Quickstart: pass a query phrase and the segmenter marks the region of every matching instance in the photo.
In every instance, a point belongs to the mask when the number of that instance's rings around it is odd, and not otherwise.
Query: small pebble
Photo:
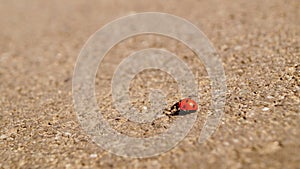
[[[242,47],[238,45],[239,46],[235,46],[234,49],[234,50],[238,50],[237,51],[242,49]]]
[[[65,132],[64,135],[68,137],[72,136],[71,135],[71,133],[67,132]]]
[[[61,137],[57,134],[54,139],[57,140],[61,139],[59,138]]]
[[[266,111],[267,111],[271,108],[265,107],[261,110]]]
[[[90,154],[90,158],[96,158],[97,156],[97,154]]]
[[[2,135],[1,134],[0,139],[6,139],[8,137],[6,135]]]

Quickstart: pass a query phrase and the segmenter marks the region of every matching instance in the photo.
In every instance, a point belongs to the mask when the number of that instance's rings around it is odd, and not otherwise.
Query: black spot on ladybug
[[[186,108],[185,104],[184,106],[183,104],[183,108]]]
[[[194,108],[195,108],[195,105],[191,106]]]
[[[186,103],[188,103],[188,99],[187,98]]]

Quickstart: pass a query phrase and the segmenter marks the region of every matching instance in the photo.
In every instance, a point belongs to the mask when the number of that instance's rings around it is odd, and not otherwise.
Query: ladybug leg
[[[164,114],[168,116],[169,117],[173,116],[174,115],[179,114],[177,112],[179,109],[179,103],[176,103],[170,107],[165,109]]]
[[[179,102],[175,103],[171,108],[171,110],[175,109],[178,110],[179,108]]]
[[[163,113],[170,119],[172,115],[171,112],[167,112],[169,113]]]
[[[171,108],[171,115],[179,115],[180,110],[179,107],[179,102],[175,103]]]
[[[172,109],[170,108],[165,108],[163,112],[164,114],[170,117],[170,116],[172,113]]]

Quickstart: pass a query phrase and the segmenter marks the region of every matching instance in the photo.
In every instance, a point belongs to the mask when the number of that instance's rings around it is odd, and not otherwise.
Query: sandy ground
[[[300,168],[300,111],[300,0],[282,1],[276,0],[264,1],[224,1],[220,0],[204,1],[200,0],[182,1],[169,0],[163,1],[66,1],[8,1],[0,0],[0,7],[0,125],[0,168],[205,168]],[[203,125],[210,103],[210,94],[209,79],[201,62],[197,60],[192,52],[180,43],[168,38],[146,35],[127,40],[113,48],[100,66],[96,84],[99,106],[105,109],[112,109],[109,89],[112,73],[120,61],[135,50],[150,47],[164,47],[177,54],[190,66],[198,81],[201,99],[197,123],[186,138],[176,147],[170,151],[159,156],[142,159],[134,159],[121,157],[108,153],[90,141],[88,136],[82,131],[73,108],[72,93],[72,76],[78,54],[88,37],[103,25],[116,18],[137,12],[152,11],[165,12],[186,18],[196,25],[206,34],[220,54],[226,73],[228,90],[226,100],[225,113],[219,128],[209,140],[203,144],[198,144],[197,139]],[[168,74],[155,70],[141,72],[132,82],[130,92],[134,106],[140,109],[147,104],[147,90],[150,86],[168,91],[168,104],[172,104],[179,99],[176,83]],[[164,131],[175,118],[158,120],[152,124],[138,125],[120,117],[116,111],[110,111],[104,115],[115,129],[131,136],[142,137],[151,136]],[[154,78],[151,82],[145,84],[145,78]],[[158,81],[163,77],[167,78],[167,81]]]

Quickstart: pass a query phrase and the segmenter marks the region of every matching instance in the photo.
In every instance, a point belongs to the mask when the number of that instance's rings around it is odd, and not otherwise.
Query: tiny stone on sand
[[[266,107],[265,107],[261,110],[266,111],[270,110],[270,108]]]
[[[90,154],[90,158],[96,158],[97,156],[97,154]]]

